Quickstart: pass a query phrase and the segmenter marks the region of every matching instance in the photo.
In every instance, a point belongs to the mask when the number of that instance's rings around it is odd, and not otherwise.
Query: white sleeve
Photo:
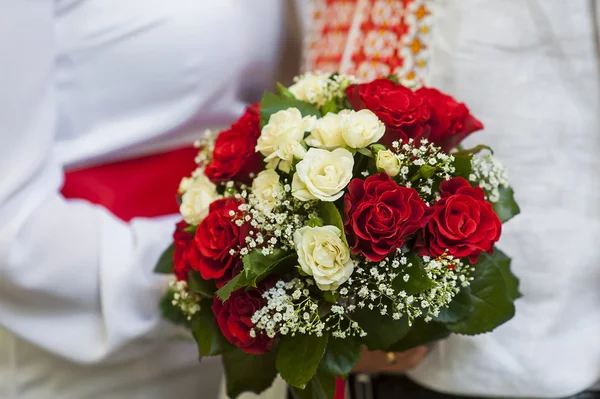
[[[168,245],[174,220],[138,220],[128,224],[120,221],[104,210],[82,201],[66,201],[59,193],[63,172],[52,156],[55,128],[56,103],[53,88],[54,41],[53,34],[53,0],[14,0],[0,4],[0,52],[2,59],[0,70],[0,325],[20,337],[56,354],[78,362],[89,363],[139,356],[172,329],[159,317],[158,304],[164,285],[163,278],[153,274],[153,267],[161,251]]]

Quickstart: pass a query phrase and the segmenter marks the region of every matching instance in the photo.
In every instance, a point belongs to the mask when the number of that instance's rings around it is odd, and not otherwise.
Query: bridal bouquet
[[[504,169],[486,145],[464,150],[458,147],[464,138],[483,127],[464,104],[433,88],[412,89],[387,78],[359,84],[347,75],[321,73],[301,75],[289,89],[280,85],[278,94],[266,93],[260,103],[250,106],[238,121],[215,137],[208,133],[198,144],[197,171],[182,180],[178,197],[183,220],[176,227],[173,244],[161,258],[156,271],[176,275],[161,306],[167,319],[191,328],[201,356],[222,355],[226,374],[228,395],[233,398],[246,391],[258,393],[269,387],[278,373],[286,380],[297,398],[330,398],[334,396],[335,377],[347,377],[365,347],[372,350],[401,351],[438,340],[452,333],[471,335],[489,332],[515,315],[513,301],[519,296],[517,279],[510,272],[510,259],[495,246],[501,235],[502,224],[519,212]]]

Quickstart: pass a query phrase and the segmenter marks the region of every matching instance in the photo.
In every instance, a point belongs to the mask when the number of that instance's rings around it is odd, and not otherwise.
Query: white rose
[[[376,165],[379,171],[383,171],[387,174],[392,177],[397,176],[400,172],[400,163],[398,158],[392,151],[388,150],[382,150],[377,153],[376,160]]]
[[[289,91],[298,99],[319,106],[323,106],[326,102],[328,98],[329,74],[319,73],[310,73],[299,77],[296,82],[296,83],[289,87]]]
[[[194,180],[193,177],[184,177],[180,182],[179,188],[178,189],[178,193],[182,195],[183,194],[192,186]]]
[[[216,187],[205,175],[202,171],[197,171],[191,179],[191,182],[186,182],[187,188],[181,199],[180,212],[188,224],[197,225],[207,216],[209,207],[212,202],[218,198]]]
[[[309,146],[331,150],[336,148],[345,147],[345,143],[342,134],[341,125],[342,115],[344,115],[344,112],[337,114],[329,112],[322,118],[317,120],[315,127],[312,129],[311,133],[305,140]]]
[[[359,111],[351,111],[343,115],[341,124],[342,132],[342,136],[347,146],[357,149],[364,148],[380,140],[385,132],[385,124],[370,110],[364,109]]]
[[[298,163],[296,167],[296,172],[293,177],[292,186],[292,190],[293,196],[303,201],[318,199],[324,201],[332,202],[338,199],[343,195],[343,191],[352,178],[352,172],[354,164],[354,160],[352,155],[348,150],[341,148],[330,151],[321,149],[311,148],[306,154],[303,160]]]
[[[295,108],[279,111],[270,116],[269,122],[263,127],[257,143],[256,150],[261,152],[265,157],[267,164],[267,168],[273,169],[277,167],[286,172],[290,170],[294,157],[302,159],[306,151],[302,143],[304,138],[304,133],[311,130],[316,120],[314,116],[303,118],[299,110]]]
[[[253,181],[252,188],[252,192],[258,201],[258,207],[263,210],[270,212],[274,207],[278,199],[283,196],[283,188],[280,182],[279,174],[274,169],[268,169],[259,173]]]
[[[350,256],[350,252],[348,247],[341,238],[342,233],[340,229],[334,226],[324,226],[322,227],[304,227],[294,232],[294,242],[298,257],[299,263],[303,272],[313,277],[319,289],[326,291],[331,291],[335,290],[342,284],[348,280],[354,269],[354,264]]]

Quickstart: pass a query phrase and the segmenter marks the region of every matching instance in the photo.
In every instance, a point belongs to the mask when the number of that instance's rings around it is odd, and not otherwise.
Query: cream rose
[[[342,284],[347,281],[353,272],[354,268],[354,264],[350,256],[350,252],[348,247],[341,238],[343,233],[340,229],[334,226],[325,226],[321,227],[304,227],[294,232],[294,243],[298,256],[299,263],[303,272],[313,277],[319,289],[326,291],[331,291],[335,290]]]
[[[328,98],[329,78],[331,74],[319,73],[311,73],[300,76],[297,80],[296,83],[289,87],[289,91],[298,99],[319,106],[323,106]]]
[[[186,189],[181,198],[180,212],[187,223],[193,225],[197,225],[207,216],[210,204],[218,198],[216,187],[205,175],[201,170],[195,172],[194,176],[188,181],[184,185]]]
[[[305,140],[309,146],[331,150],[336,148],[345,147],[345,142],[342,136],[341,123],[343,115],[349,112],[345,110],[337,114],[329,112],[322,118],[317,120],[315,126],[312,130],[311,133]]]
[[[298,109],[294,108],[290,108],[275,113],[269,118],[269,122],[262,129],[261,134],[257,142],[256,151],[260,151],[265,157],[267,164],[267,168],[273,169],[277,167],[286,172],[289,172],[294,158],[302,159],[306,151],[302,143],[304,138],[304,133],[312,129],[316,121],[315,116],[303,117]]]
[[[356,149],[364,148],[380,140],[385,132],[385,124],[370,110],[365,109],[358,111],[351,111],[343,115],[341,123],[342,136],[347,146]]]
[[[314,148],[310,148],[306,154],[303,160],[298,163],[296,167],[296,172],[293,177],[292,184],[292,192],[293,196],[303,201],[318,199],[324,201],[332,202],[338,199],[343,195],[343,191],[352,178],[352,172],[354,164],[354,160],[352,155],[348,150],[341,148],[330,151]]]
[[[259,173],[253,181],[252,188],[252,192],[258,202],[257,206],[262,210],[270,212],[276,204],[277,200],[282,197],[284,192],[280,180],[279,174],[274,169],[268,169]]]
[[[387,174],[392,177],[397,176],[400,172],[400,163],[398,158],[392,151],[388,150],[382,150],[377,153],[376,160],[376,165],[379,171],[383,171]]]

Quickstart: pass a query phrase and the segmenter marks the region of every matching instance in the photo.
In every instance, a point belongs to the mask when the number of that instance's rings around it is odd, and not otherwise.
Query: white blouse
[[[600,378],[600,135],[600,38],[598,31],[600,1],[590,0],[434,0],[433,43],[430,83],[466,102],[487,128],[472,136],[468,144],[488,143],[507,167],[522,213],[504,226],[500,247],[513,258],[513,270],[520,278],[523,297],[516,301],[516,317],[492,333],[473,337],[454,336],[440,344],[411,375],[419,383],[447,393],[472,396],[546,398],[566,397],[589,388]]]
[[[280,0],[12,0],[0,2],[0,289],[0,399],[214,398],[219,375],[217,362],[199,363],[194,343],[173,339],[177,330],[161,320],[157,307],[165,282],[151,272],[157,258],[169,241],[175,219],[135,219],[130,223],[121,222],[104,209],[79,200],[68,201],[59,195],[64,169],[105,162],[188,143],[207,127],[223,127],[240,115],[246,100],[254,100],[272,82],[284,31],[284,2]]]

